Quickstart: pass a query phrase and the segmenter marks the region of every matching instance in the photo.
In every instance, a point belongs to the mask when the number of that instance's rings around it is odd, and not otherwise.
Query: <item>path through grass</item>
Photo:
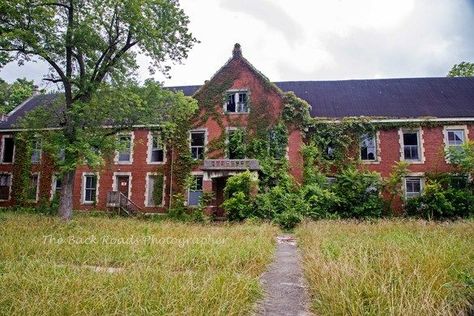
[[[235,315],[249,313],[256,301],[262,294],[258,278],[272,258],[274,251],[274,239],[278,229],[269,225],[233,225],[211,226],[165,222],[155,223],[131,219],[92,217],[78,214],[72,222],[65,224],[56,218],[33,215],[21,215],[10,213],[0,213],[0,298],[0,314],[41,315],[92,314],[96,315],[111,314]]]

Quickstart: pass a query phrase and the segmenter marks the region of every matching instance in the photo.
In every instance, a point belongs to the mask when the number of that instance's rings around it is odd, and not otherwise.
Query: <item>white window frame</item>
[[[2,135],[1,145],[0,160],[0,164],[13,164],[15,161],[15,157],[16,149],[15,142],[13,142],[13,149],[12,162],[4,162],[3,160],[4,156],[5,144],[5,140],[6,138],[10,138],[14,140],[14,136],[10,134],[5,134],[7,135]]]
[[[403,189],[405,200],[415,197],[419,197],[423,193],[425,184],[424,174],[422,173],[411,173],[413,174],[408,174],[403,180]],[[407,189],[407,180],[409,180],[410,179],[419,179],[420,181],[420,190],[419,194],[413,194],[409,195]]]
[[[135,139],[134,131],[129,132],[131,133],[122,133],[117,135],[118,138],[126,136],[129,136],[130,138],[130,159],[127,161],[120,161],[119,159],[119,155],[120,153],[117,149],[114,160],[115,164],[120,165],[128,165],[133,164],[134,144],[134,137]]]
[[[37,136],[35,136],[33,140],[34,141],[35,141],[39,144],[39,148],[32,148],[32,153],[30,158],[32,164],[40,164],[42,160],[42,141],[41,137]],[[37,161],[33,161],[33,155],[35,151],[39,151],[39,157]]]
[[[89,205],[98,204],[99,202],[99,191],[100,177],[99,173],[95,172],[83,172],[82,174],[81,189],[81,204],[84,205]],[[96,197],[95,201],[85,201],[86,180],[86,176],[96,176]]]
[[[165,203],[166,185],[166,177],[163,173],[153,172],[147,172],[146,176],[145,191],[145,196],[144,203],[145,207],[164,207]],[[149,189],[150,179],[152,177],[157,176],[162,174],[163,178],[163,191],[161,204],[157,205],[151,205],[147,202],[149,202],[149,196],[151,193]]]
[[[464,144],[469,141],[469,130],[466,125],[447,125],[449,126],[444,126],[443,131],[443,136],[445,148],[446,153],[450,147],[459,147],[461,146],[451,145],[449,144],[448,133],[449,131],[456,130],[462,130],[464,133],[464,140],[463,144]],[[448,155],[446,155],[445,158],[446,163],[450,163],[449,158],[448,160]]]
[[[206,157],[207,150],[208,136],[207,129],[194,129],[189,131],[189,149],[192,156],[192,148],[195,147],[202,147],[200,146],[192,146],[192,134],[195,133],[204,133],[204,138],[203,155],[203,159],[207,158]],[[192,158],[195,161],[200,159],[198,159]]]
[[[0,172],[0,175],[9,175],[10,179],[9,188],[8,199],[0,199],[0,201],[4,202],[6,201],[10,201],[11,199],[12,186],[13,180],[13,174],[10,172]]]
[[[147,139],[148,140],[147,163],[150,164],[157,164],[155,165],[165,164],[167,159],[166,154],[166,146],[162,139],[161,138],[161,134],[162,133],[158,132],[149,131]],[[163,152],[163,161],[152,161],[154,147],[153,149],[153,138],[158,136],[159,137]]]
[[[204,188],[205,176],[203,172],[195,171],[197,172],[191,172],[191,174],[193,177],[200,176],[202,177],[202,194],[204,194]],[[189,204],[190,194],[191,189],[189,187],[187,190],[187,196],[186,205],[189,207],[194,208],[199,206],[197,205],[191,205]]]
[[[223,106],[224,112],[226,114],[249,114],[250,110],[250,93],[249,89],[232,89],[226,91],[225,98]],[[235,102],[235,112],[229,112],[227,109],[227,103],[229,95],[234,95],[234,98],[238,97],[239,93],[240,95],[241,93],[245,93],[247,97],[247,111],[243,112],[244,111],[238,111],[239,107],[239,101]]]
[[[37,175],[36,190],[36,194],[35,199],[28,199],[28,201],[37,203],[39,199],[40,179],[41,179],[40,175],[40,172],[32,172],[31,174],[30,172],[30,177],[36,175]],[[29,187],[28,188],[29,190]]]
[[[415,129],[407,128],[400,128],[399,131],[400,156],[400,161],[404,161],[411,164],[425,164],[424,146],[423,133],[423,129],[420,127]],[[404,150],[405,145],[404,144],[404,133],[415,133],[417,134],[417,138],[418,154],[419,158],[417,159],[405,159]]]
[[[359,160],[364,164],[373,164],[380,163],[381,159],[380,158],[380,133],[381,132],[377,131],[371,135],[374,137],[375,153],[375,159],[371,160],[363,160],[361,156],[362,138],[365,135],[370,134],[368,133],[362,135],[359,141]]]
[[[132,195],[132,172],[115,172],[113,173],[112,184],[112,191],[118,191],[118,187],[119,187],[117,179],[117,177],[124,176],[128,176],[129,180],[128,187],[128,198],[131,199]]]
[[[52,200],[56,191],[56,186],[57,182],[56,182],[60,175],[58,173],[54,173],[52,176],[51,185],[50,196],[50,200]]]

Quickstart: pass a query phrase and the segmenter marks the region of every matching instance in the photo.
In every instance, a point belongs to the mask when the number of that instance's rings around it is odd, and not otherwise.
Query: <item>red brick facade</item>
[[[219,72],[194,95],[201,105],[199,117],[192,128],[205,131],[207,146],[220,139],[227,129],[235,127],[247,127],[251,130],[253,125],[263,121],[271,125],[280,118],[283,107],[282,93],[254,68],[237,52]],[[165,161],[160,164],[150,164],[147,159],[150,152],[149,130],[140,128],[133,131],[132,164],[118,164],[110,160],[98,174],[97,197],[96,204],[83,204],[84,186],[84,175],[93,171],[83,166],[77,170],[74,186],[74,208],[82,210],[91,209],[105,209],[107,193],[117,189],[117,175],[129,176],[129,198],[145,211],[165,212],[169,205],[171,195],[170,184],[173,180],[171,151],[165,151]],[[428,172],[441,172],[450,171],[451,167],[445,160],[443,152],[446,138],[443,126],[420,128],[421,133],[423,158],[421,162],[410,164],[410,171],[419,175]],[[213,102],[213,114],[206,118],[207,107],[202,106],[213,92],[211,88],[228,79],[232,80],[227,90],[247,90],[249,97],[250,111],[258,112],[260,116],[254,116],[252,123],[249,118],[251,114],[245,113],[225,114],[223,107],[224,100]],[[361,164],[361,168],[366,168],[370,170],[380,172],[383,177],[387,177],[392,169],[393,165],[401,159],[401,145],[399,129],[382,130],[377,133],[377,144],[378,158],[376,162]],[[297,181],[301,181],[303,163],[300,151],[303,141],[302,132],[294,128],[289,130],[289,134],[287,155],[291,173]],[[34,165],[31,171],[39,174],[38,197],[50,199],[53,188],[53,171],[44,154],[40,164]],[[146,206],[147,184],[147,176],[153,173],[164,174],[164,184],[163,205],[156,207]],[[192,171],[196,175],[203,175],[203,192],[216,190],[213,178],[199,166]],[[206,158],[226,158],[223,149],[211,151],[206,147]],[[14,164],[0,163],[0,173],[10,173],[15,181]],[[464,124],[460,128],[466,129],[466,139],[474,138],[474,124]],[[11,196],[9,200],[0,201],[0,206],[8,206],[14,203],[15,197]],[[233,173],[221,173],[220,175],[225,177]],[[13,133],[3,132],[1,136]]]

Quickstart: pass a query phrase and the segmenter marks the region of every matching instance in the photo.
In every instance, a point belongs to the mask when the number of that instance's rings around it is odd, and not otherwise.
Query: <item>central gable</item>
[[[240,45],[235,44],[231,58],[215,73],[213,77],[197,90],[193,97],[198,101],[200,110],[198,119],[195,125],[200,126],[211,123],[209,120],[213,120],[223,127],[235,127],[246,126],[249,130],[256,129],[260,129],[274,125],[281,115],[283,107],[283,92],[243,57]]]

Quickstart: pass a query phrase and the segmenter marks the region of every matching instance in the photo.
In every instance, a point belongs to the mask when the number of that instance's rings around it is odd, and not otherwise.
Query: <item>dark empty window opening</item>
[[[4,137],[3,140],[3,147],[2,162],[5,163],[11,163],[13,162],[14,150],[14,141],[13,137]]]
[[[0,174],[0,200],[5,200],[3,201],[9,200],[10,196],[11,180],[11,175],[9,174]]]
[[[191,132],[191,154],[193,159],[196,160],[204,159],[205,138],[205,132],[201,131],[197,131],[199,132]]]
[[[248,113],[249,109],[248,104],[248,96],[247,92],[243,91],[241,92],[233,92],[228,94],[226,104],[226,109],[225,109],[227,113]]]
[[[376,161],[377,159],[376,137],[372,134],[365,134],[361,137],[360,152],[360,159],[363,161]]]
[[[403,139],[404,159],[407,160],[420,160],[419,145],[419,133],[417,132],[404,132],[403,135]]]

